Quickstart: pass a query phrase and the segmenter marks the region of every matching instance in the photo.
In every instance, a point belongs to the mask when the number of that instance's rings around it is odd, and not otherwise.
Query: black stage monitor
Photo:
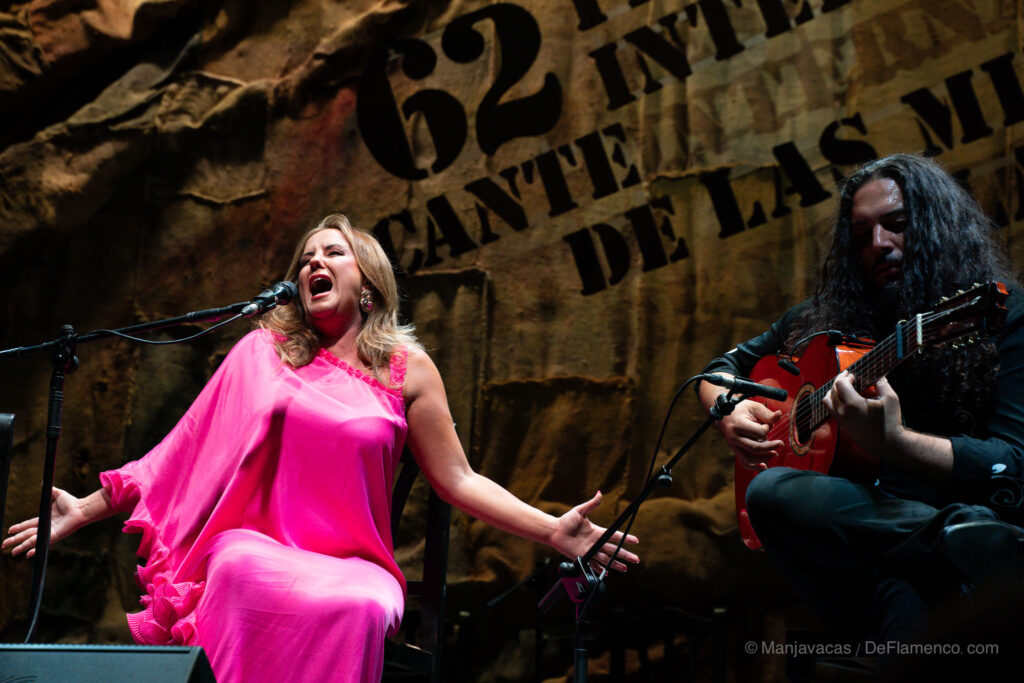
[[[205,652],[199,647],[106,645],[26,644],[0,644],[0,682],[21,683],[51,682],[72,683],[110,683],[118,681],[136,681],[148,683],[216,683]]]

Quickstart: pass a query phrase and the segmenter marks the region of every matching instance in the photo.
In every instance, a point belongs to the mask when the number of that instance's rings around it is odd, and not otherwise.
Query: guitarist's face
[[[853,247],[867,282],[876,288],[901,279],[906,219],[902,194],[897,184],[891,179],[884,178],[868,182],[856,191],[853,197],[850,222]]]

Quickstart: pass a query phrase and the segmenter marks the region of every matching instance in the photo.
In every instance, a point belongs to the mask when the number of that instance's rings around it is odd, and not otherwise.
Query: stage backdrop
[[[1017,260],[1023,255],[1021,2],[1018,0],[62,0],[5,3],[0,11],[0,344],[9,348],[54,338],[62,323],[82,333],[244,300],[281,277],[295,240],[326,213],[342,211],[391,251],[407,292],[406,312],[444,376],[461,440],[473,466],[523,498],[555,515],[601,490],[606,495],[596,518],[607,523],[643,488],[648,465],[672,393],[711,357],[760,331],[809,292],[835,210],[835,181],[858,163],[890,152],[929,152],[967,182],[999,225]],[[673,471],[673,485],[644,504],[634,530],[642,537],[643,564],[608,585],[612,603],[641,613],[669,605],[702,614],[728,607],[736,642],[746,633],[776,633],[791,598],[762,555],[747,551],[737,537],[730,456],[711,433]],[[68,379],[57,484],[83,495],[97,486],[97,473],[143,455],[174,423],[238,336],[242,322],[187,346],[147,347],[111,340],[80,347],[81,369]],[[43,620],[43,638],[86,641],[125,638],[121,612],[134,608],[133,538],[122,538],[114,522],[81,532],[53,549]],[[456,514],[450,551],[453,606],[486,623],[530,625],[536,593],[524,587],[497,609],[510,616],[486,622],[483,604],[532,572],[548,552]],[[45,435],[47,358],[14,359],[0,365],[0,410],[17,413],[7,521],[34,515]],[[0,629],[14,640],[26,625],[28,565],[3,558]],[[703,416],[692,394],[682,396],[657,456],[662,463],[699,426]],[[737,644],[730,666],[740,678],[779,675],[780,657],[742,655]],[[503,647],[506,677],[524,666],[515,638],[484,648],[492,660]],[[412,530],[396,552],[411,576],[420,547]]]

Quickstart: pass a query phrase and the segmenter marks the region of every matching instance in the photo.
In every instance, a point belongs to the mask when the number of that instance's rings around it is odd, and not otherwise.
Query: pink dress
[[[402,390],[385,386],[322,349],[312,364],[296,369],[278,359],[270,332],[257,329],[237,343],[179,423],[158,446],[141,459],[100,475],[117,509],[131,512],[124,531],[143,533],[138,553],[147,562],[138,572],[144,610],[127,616],[131,632],[139,644],[203,646],[220,683],[264,681],[380,681],[385,637],[397,630],[404,606],[405,581],[394,559],[390,525],[390,489],[407,431]],[[391,382],[398,388],[404,381],[406,355],[400,351],[391,360]]]

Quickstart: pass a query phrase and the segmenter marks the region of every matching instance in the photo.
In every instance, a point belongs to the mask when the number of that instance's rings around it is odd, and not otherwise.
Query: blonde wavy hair
[[[419,348],[411,325],[401,325],[398,318],[399,294],[392,264],[376,238],[366,231],[354,228],[343,214],[332,214],[327,216],[299,239],[284,279],[297,283],[299,264],[307,242],[313,235],[324,230],[335,229],[341,232],[350,246],[356,263],[371,291],[374,306],[369,313],[362,312],[362,326],[356,340],[358,358],[371,369],[378,380],[388,384],[390,375],[389,366],[392,354],[400,347]],[[296,297],[289,304],[277,307],[260,317],[257,325],[276,334],[275,346],[282,360],[297,368],[311,363],[315,358],[321,345],[317,330],[310,323],[300,297]]]

